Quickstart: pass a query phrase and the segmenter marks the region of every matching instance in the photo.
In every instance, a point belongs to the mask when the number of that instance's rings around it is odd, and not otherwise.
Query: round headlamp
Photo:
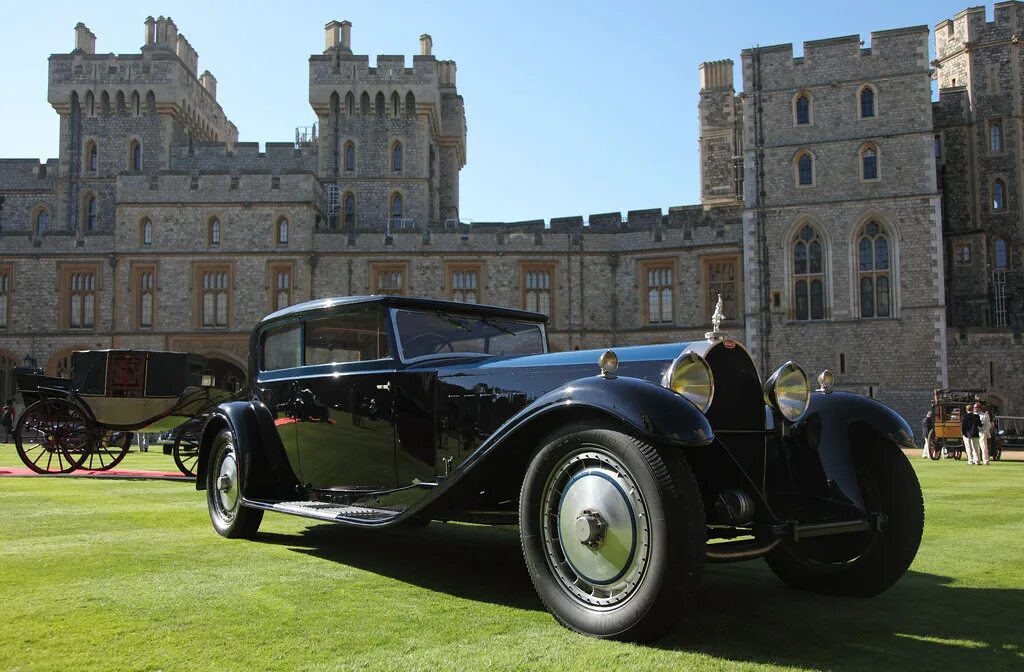
[[[805,371],[795,362],[789,361],[781,367],[765,382],[763,390],[766,402],[780,412],[786,420],[793,422],[801,418],[806,411],[810,400],[810,386]]]
[[[704,358],[693,352],[685,352],[675,359],[665,374],[663,380],[663,385],[688,399],[703,412],[707,411],[712,402],[714,394],[714,381],[712,372],[710,367]]]

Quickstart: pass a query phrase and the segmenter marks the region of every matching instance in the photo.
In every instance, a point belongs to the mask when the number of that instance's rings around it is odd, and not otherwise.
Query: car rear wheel
[[[906,572],[917,553],[923,531],[924,513],[922,493],[915,472],[903,452],[894,445],[866,446],[855,454],[858,477],[867,511],[886,515],[880,530],[810,538],[797,542],[785,540],[765,558],[775,574],[790,587],[826,594],[867,597],[877,595],[890,587]]]
[[[224,429],[215,437],[211,448],[209,467],[206,472],[206,488],[209,513],[215,530],[223,536],[230,538],[251,538],[256,534],[263,517],[263,510],[250,508],[242,506],[242,473],[232,432],[228,429]]]
[[[541,600],[558,621],[572,630],[595,637],[632,641],[648,641],[662,635],[693,602],[704,564],[705,522],[700,490],[686,462],[677,450],[663,450],[614,430],[594,429],[565,434],[547,444],[530,463],[522,488],[520,502],[520,531],[526,566]]]

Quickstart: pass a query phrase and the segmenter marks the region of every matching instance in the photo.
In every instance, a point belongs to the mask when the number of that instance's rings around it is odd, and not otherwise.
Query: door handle
[[[384,384],[377,384],[375,389],[380,390],[389,391],[391,390],[391,386],[390,381]]]

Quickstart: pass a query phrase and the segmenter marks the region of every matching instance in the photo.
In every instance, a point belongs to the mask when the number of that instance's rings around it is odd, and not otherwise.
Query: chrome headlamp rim
[[[713,371],[705,358],[693,350],[688,348],[674,359],[663,375],[662,385],[687,399],[697,407],[702,413],[706,413],[714,399],[715,388]],[[694,370],[706,374],[706,384],[708,391],[706,398],[686,393],[677,389],[673,384],[677,372],[681,371],[683,367],[696,367],[700,367]]]
[[[805,415],[810,404],[811,388],[806,372],[799,364],[791,360],[778,368],[764,383],[763,390],[765,402],[778,412],[787,422],[797,422]],[[792,407],[789,403],[785,405],[781,403],[777,393],[779,380],[788,374],[798,374],[802,381],[802,407],[797,415],[792,415],[785,410]]]

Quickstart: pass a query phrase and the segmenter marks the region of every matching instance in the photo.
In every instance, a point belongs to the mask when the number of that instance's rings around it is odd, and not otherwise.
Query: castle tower
[[[703,63],[699,66],[700,76],[700,95],[699,110],[700,128],[699,151],[700,160],[701,202],[704,206],[721,205],[736,205],[742,203],[743,191],[742,130],[742,104],[735,94],[733,82],[733,61],[727,59]]]
[[[318,173],[325,186],[325,215],[328,227],[349,230],[359,227],[421,227],[458,219],[459,172],[466,162],[466,128],[463,101],[456,88],[454,61],[438,61],[432,54],[432,40],[428,34],[420,37],[420,53],[413,57],[412,67],[407,67],[403,56],[379,55],[372,67],[367,55],[352,55],[350,21],[331,21],[325,25],[325,51],[309,58],[309,100],[320,128]]]

